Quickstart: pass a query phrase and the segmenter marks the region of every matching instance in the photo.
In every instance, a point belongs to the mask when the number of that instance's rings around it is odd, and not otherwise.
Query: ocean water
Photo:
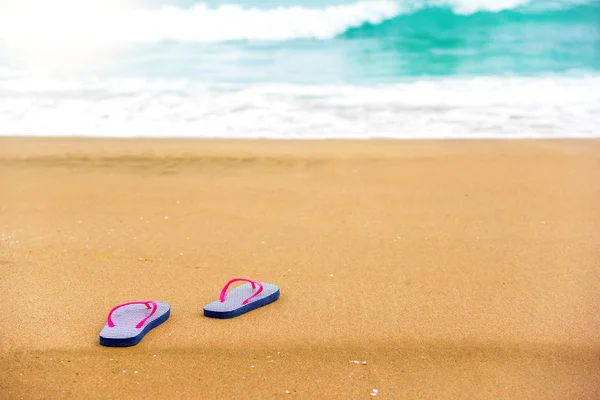
[[[374,0],[370,1],[178,0],[0,0],[0,135],[135,137],[319,138],[493,138],[600,137],[600,0]]]

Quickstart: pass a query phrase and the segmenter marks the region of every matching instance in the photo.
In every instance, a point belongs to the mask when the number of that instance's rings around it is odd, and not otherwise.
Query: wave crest
[[[90,11],[82,6],[69,11],[63,7],[47,7],[0,14],[0,43],[11,44],[27,42],[46,43],[108,43],[114,45],[149,44],[168,41],[185,42],[214,42],[248,40],[265,40],[279,41],[295,39],[331,39],[350,29],[367,24],[379,24],[396,16],[431,7],[451,8],[456,14],[471,14],[479,11],[494,12],[523,7],[539,8],[543,5],[553,8],[568,7],[589,2],[594,0],[397,0],[372,0],[319,8],[307,8],[298,6],[269,9],[244,8],[238,5],[225,5],[212,9],[202,2],[187,9],[166,6],[156,9],[142,9],[114,11]]]
[[[298,7],[283,7],[265,10],[244,8],[237,5],[226,5],[213,9],[202,3],[187,9],[165,6],[158,9],[144,9],[115,13],[89,13],[81,12],[75,15],[56,13],[52,15],[34,13],[6,15],[0,18],[0,40],[8,43],[36,41],[45,42],[95,42],[121,44],[139,44],[169,41],[186,42],[214,42],[244,40],[286,40],[300,38],[329,39],[352,27],[356,27],[366,23],[377,24],[398,15],[401,11],[399,4],[391,0],[361,1],[352,4],[326,7],[318,9]]]

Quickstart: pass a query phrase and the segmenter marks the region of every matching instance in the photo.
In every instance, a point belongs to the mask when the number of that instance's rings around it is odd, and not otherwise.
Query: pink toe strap
[[[247,304],[250,300],[261,293],[263,289],[263,285],[259,282],[244,278],[234,278],[229,281],[224,287],[221,292],[220,297],[220,302],[223,303],[226,298],[226,294],[227,290],[232,283],[239,281],[245,281],[251,283],[253,289],[256,289],[256,284],[260,288],[252,295],[246,299],[242,303],[243,305]]]
[[[146,305],[147,309],[151,309],[150,305],[152,305],[152,310],[149,315],[137,324],[135,328],[141,328],[148,319],[153,315],[154,315],[157,310],[157,306],[156,302],[152,301],[147,301],[143,302],[130,302],[119,305],[110,310],[107,320],[108,320],[108,326],[112,328],[115,326],[112,320],[112,316],[113,312],[122,307],[135,304],[142,304]]]

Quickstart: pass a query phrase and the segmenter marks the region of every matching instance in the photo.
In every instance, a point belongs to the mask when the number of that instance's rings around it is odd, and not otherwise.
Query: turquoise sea
[[[5,0],[0,7],[0,135],[40,135],[122,137],[333,138],[449,138],[600,137],[600,0],[464,0],[280,1],[106,0],[74,1]]]

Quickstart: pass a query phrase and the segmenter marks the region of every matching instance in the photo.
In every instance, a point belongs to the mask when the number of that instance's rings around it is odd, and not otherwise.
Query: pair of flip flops
[[[133,346],[140,342],[147,333],[167,320],[170,315],[170,305],[164,302],[142,301],[125,303],[115,307],[109,312],[106,324],[100,333],[100,344],[105,346],[120,347]],[[243,278],[234,278],[223,287],[218,300],[213,301],[204,307],[204,313],[205,317],[224,319],[236,317],[277,300],[280,295],[280,289],[276,285]],[[227,291],[232,284],[240,281],[249,282],[233,289],[228,294]]]

